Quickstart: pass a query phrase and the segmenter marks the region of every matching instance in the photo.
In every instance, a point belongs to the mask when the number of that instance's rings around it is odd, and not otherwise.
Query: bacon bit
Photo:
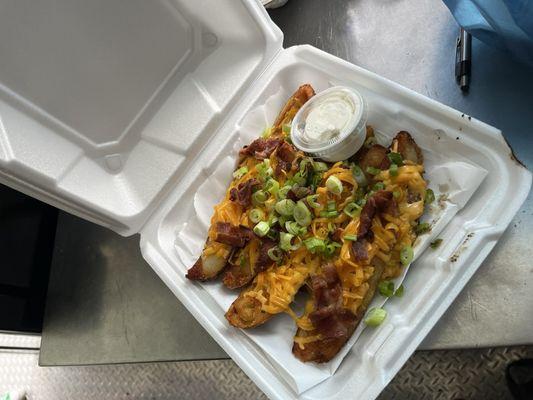
[[[331,240],[337,242],[341,242],[342,238],[342,233],[345,231],[341,228],[336,228],[330,235]]]
[[[268,238],[264,237],[265,238],[261,238],[261,246],[259,250],[259,253],[254,265],[254,273],[258,273],[267,269],[273,262],[268,255],[268,251],[276,246],[278,243]]]
[[[357,235],[358,240],[352,243],[352,249],[355,260],[360,261],[368,258],[368,254],[366,246],[367,241],[373,239],[373,233],[370,228],[371,228],[372,220],[377,213],[387,211],[391,206],[391,202],[393,199],[393,195],[391,191],[380,190],[375,193],[368,199],[361,212],[359,225]]]
[[[250,206],[251,202],[252,192],[255,187],[259,187],[261,184],[257,179],[253,178],[243,183],[239,184],[237,188],[232,188],[230,192],[230,200],[236,202],[242,206],[246,207]]]
[[[277,150],[278,162],[276,168],[276,175],[279,176],[282,170],[289,172],[292,166],[292,163],[296,157],[296,150],[294,146],[283,140],[283,143],[279,146]]]
[[[297,188],[291,188],[288,192],[286,197],[291,200],[296,201],[295,202],[303,198],[304,198],[312,193],[311,189],[310,189],[306,187],[299,187]]]
[[[216,227],[216,234],[215,241],[229,245],[235,247],[244,247],[249,240],[254,236],[252,230],[244,226],[233,226],[229,223],[225,222],[217,222]]]
[[[311,277],[311,285],[316,302],[314,311],[309,314],[309,318],[323,338],[347,338],[351,325],[355,322],[356,316],[348,310],[344,309],[342,305],[342,284],[335,268],[332,264],[328,264],[322,267],[322,274]]]
[[[270,156],[284,141],[280,138],[270,138],[266,139],[262,138],[258,138],[249,145],[244,147],[240,150],[239,155],[242,156],[252,156],[259,160],[263,160],[270,157]]]

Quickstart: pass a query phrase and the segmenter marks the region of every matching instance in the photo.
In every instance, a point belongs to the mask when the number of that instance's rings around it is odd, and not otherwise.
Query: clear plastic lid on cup
[[[351,87],[335,86],[321,92],[313,97],[298,111],[293,120],[291,128],[291,140],[298,149],[327,161],[333,162],[347,159],[357,152],[362,146],[366,138],[366,126],[367,118],[366,105],[361,94]]]

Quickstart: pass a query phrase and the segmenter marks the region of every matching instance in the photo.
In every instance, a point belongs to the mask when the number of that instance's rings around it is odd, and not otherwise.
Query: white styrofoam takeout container
[[[150,2],[139,0],[45,0],[38,2],[23,0],[1,4],[0,22],[0,180],[4,184],[124,235],[140,233],[142,254],[167,285],[212,336],[270,398],[296,398],[265,357],[239,330],[229,327],[221,311],[201,287],[186,280],[174,246],[175,234],[193,210],[194,191],[230,151],[243,116],[282,86],[292,90],[306,81],[320,91],[336,83],[355,87],[370,101],[369,123],[381,131],[410,130],[419,141],[444,140],[460,155],[490,171],[476,195],[442,232],[443,244],[437,251],[424,253],[416,262],[406,280],[409,289],[403,298],[386,305],[392,318],[377,330],[365,330],[334,376],[299,396],[305,399],[342,398],[375,398],[424,338],[488,254],[525,199],[531,184],[531,174],[513,158],[511,151],[498,130],[360,68],[307,45],[282,49],[282,35],[259,4],[251,0],[165,0]]]

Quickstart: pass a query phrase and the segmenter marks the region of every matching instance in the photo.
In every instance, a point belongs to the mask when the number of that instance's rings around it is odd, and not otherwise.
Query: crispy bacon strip
[[[230,200],[236,202],[242,206],[247,207],[251,205],[252,198],[252,194],[253,190],[261,185],[257,179],[253,178],[239,184],[237,188],[232,188],[230,192]]]
[[[292,145],[285,141],[278,147],[277,152],[278,162],[276,168],[276,175],[279,176],[283,170],[287,172],[291,170],[292,163],[296,157],[296,152],[297,152],[296,148]]]
[[[270,156],[284,141],[280,138],[258,138],[249,145],[245,146],[240,150],[239,155],[244,157],[249,156],[254,157],[259,160],[263,160],[270,157]]]
[[[248,241],[254,237],[252,230],[244,226],[233,226],[229,223],[223,222],[218,222],[216,225],[216,234],[215,241],[235,247],[244,247]]]
[[[304,362],[314,362],[321,363],[330,361],[341,349],[351,336],[361,321],[373,297],[384,270],[385,265],[378,258],[374,258],[372,262],[375,271],[368,281],[369,287],[356,314],[342,307],[342,286],[336,271],[329,268],[323,269],[322,276],[313,278],[312,285],[316,310],[308,315],[316,329],[308,331],[299,328],[295,335],[299,337],[315,336],[321,334],[321,339],[305,344],[302,348],[298,343],[294,342],[292,352],[297,358]]]

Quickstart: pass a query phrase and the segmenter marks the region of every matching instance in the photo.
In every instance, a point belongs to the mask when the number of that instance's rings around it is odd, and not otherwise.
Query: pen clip
[[[460,35],[456,40],[456,44],[455,65],[455,77],[458,84],[460,80],[461,70],[461,52],[463,44]]]

